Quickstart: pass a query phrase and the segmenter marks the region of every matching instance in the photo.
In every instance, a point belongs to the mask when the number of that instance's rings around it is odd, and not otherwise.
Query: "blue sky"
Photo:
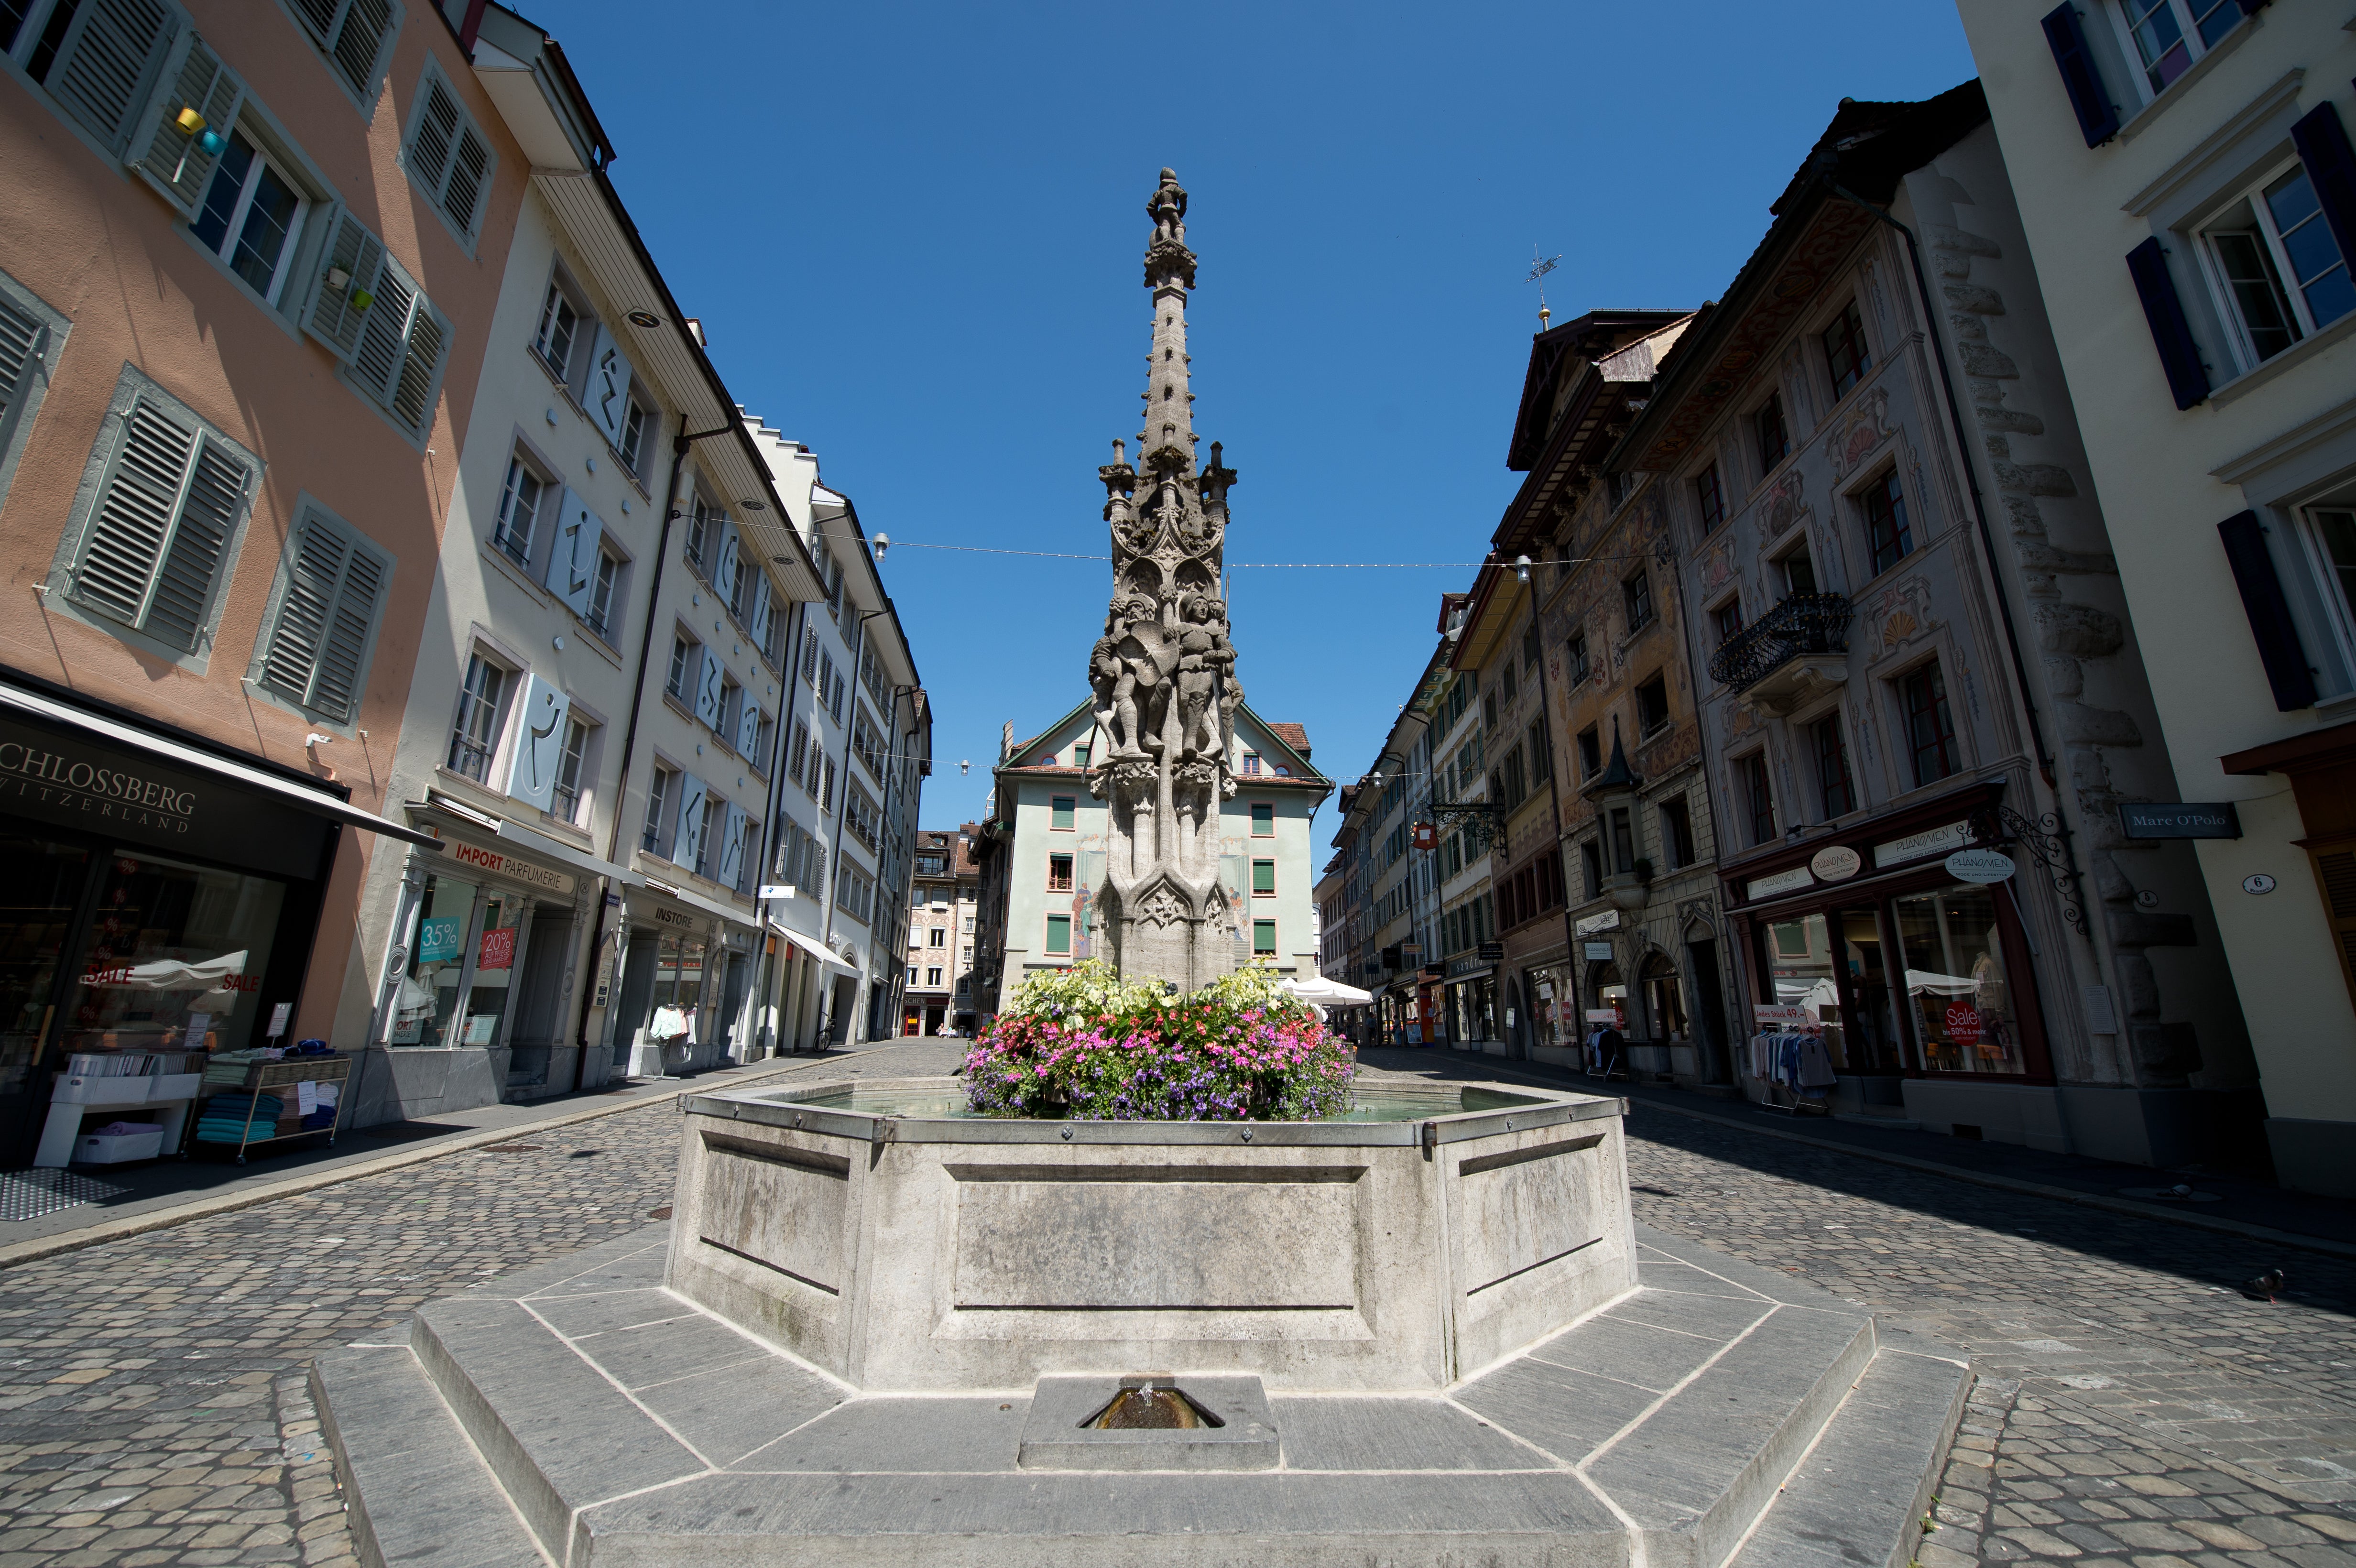
[[[1563,258],[1547,290],[1557,322],[1592,307],[1687,307],[1721,292],[1770,221],[1766,210],[1842,98],[1922,99],[1974,74],[1951,0],[1875,0],[1868,5],[846,5],[542,0],[532,15],[562,41],[621,155],[612,172],[684,309],[704,319],[714,359],[744,405],[817,451],[826,483],[853,497],[866,529],[899,541],[1103,554],[1099,465],[1136,428],[1151,315],[1141,277],[1146,198],[1165,163],[1190,190],[1189,241],[1202,261],[1190,312],[1197,430],[1239,471],[1227,547],[1240,676],[1258,712],[1308,725],[1318,765],[1339,782],[1362,773],[1430,651],[1439,594],[1468,584],[1472,571],[1247,571],[1254,560],[1477,561],[1517,481],[1503,463],[1539,302],[1524,281],[1534,248]],[[895,549],[882,568],[934,703],[936,770],[924,801],[927,827],[979,816],[1003,721],[1027,736],[1079,699],[1108,583],[1104,563]],[[1320,859],[1335,819],[1329,802],[1316,827]]]

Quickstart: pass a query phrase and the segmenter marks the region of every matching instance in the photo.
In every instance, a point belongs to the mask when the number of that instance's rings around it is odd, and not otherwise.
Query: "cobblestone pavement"
[[[1922,1568],[2032,1560],[2104,1568],[2356,1568],[2356,1264],[1963,1184],[1650,1109],[1631,1121],[1631,1173],[1641,1219],[1752,1261],[1790,1271],[1973,1352],[1982,1373],[1921,1555]],[[302,1371],[318,1348],[374,1337],[418,1304],[641,1226],[670,1200],[678,1115],[665,1103],[572,1125],[0,1272],[0,1568],[152,1568],[244,1563],[348,1564],[355,1552]],[[945,1041],[812,1066],[819,1074],[940,1072],[957,1049]],[[2278,1304],[2244,1300],[2233,1285],[2276,1264],[2292,1276]]]

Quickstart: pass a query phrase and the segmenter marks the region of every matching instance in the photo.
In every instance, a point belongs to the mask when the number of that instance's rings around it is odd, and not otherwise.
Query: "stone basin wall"
[[[1436,1390],[1613,1300],[1636,1285],[1620,1100],[1489,1086],[1523,1103],[1483,1113],[1445,1110],[1408,1122],[1295,1124],[1056,1123],[878,1116],[808,1104],[818,1087],[688,1097],[667,1283],[676,1291],[865,1391],[1012,1390],[1053,1373],[1257,1372],[1271,1390]],[[866,1092],[946,1084],[935,1080],[863,1083]]]

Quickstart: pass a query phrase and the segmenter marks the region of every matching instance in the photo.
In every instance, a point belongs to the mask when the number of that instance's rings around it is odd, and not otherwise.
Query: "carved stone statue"
[[[1235,792],[1229,767],[1235,715],[1242,701],[1225,603],[1214,590],[1222,581],[1227,489],[1236,480],[1214,443],[1212,465],[1198,471],[1194,458],[1183,306],[1194,279],[1195,259],[1183,243],[1188,196],[1167,168],[1146,208],[1155,225],[1145,260],[1146,283],[1155,302],[1152,349],[1138,467],[1131,470],[1118,442],[1114,463],[1098,470],[1107,487],[1114,589],[1104,629],[1088,656],[1093,709],[1109,741],[1109,756],[1092,782],[1111,806],[1107,876],[1099,907],[1109,952],[1125,976],[1160,977],[1189,991],[1233,967],[1235,952],[1228,900],[1218,880],[1221,802]]]

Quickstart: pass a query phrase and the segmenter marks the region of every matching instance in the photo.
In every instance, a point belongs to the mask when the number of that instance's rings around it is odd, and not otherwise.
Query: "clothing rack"
[[[1769,1098],[1761,1108],[1791,1116],[1829,1115],[1831,1108],[1821,1093],[1812,1097],[1804,1091],[1828,1089],[1836,1081],[1820,1033],[1810,1030],[1761,1030],[1751,1038],[1752,1075],[1767,1083]]]

